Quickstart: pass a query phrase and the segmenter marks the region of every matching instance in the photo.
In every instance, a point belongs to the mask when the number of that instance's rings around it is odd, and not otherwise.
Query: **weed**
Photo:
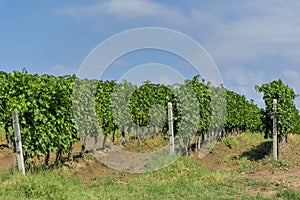
[[[6,135],[5,131],[1,126],[0,129],[0,143],[5,142],[6,142]]]
[[[271,139],[265,139],[263,134],[247,132],[240,134],[236,136],[236,140],[239,141],[241,142],[239,143],[250,144],[258,144],[262,142],[270,140]]]
[[[231,149],[232,149],[234,144],[234,140],[233,137],[229,137],[227,138],[226,138],[224,142],[227,147]]]
[[[268,159],[265,159],[263,163],[263,164],[267,165],[268,164],[274,169],[278,169],[279,167],[279,169],[283,168],[287,168],[291,166],[291,163],[288,161],[281,158],[276,161],[271,157],[268,157]]]
[[[233,160],[232,159],[230,155],[225,155],[227,156],[224,156],[222,160],[224,161],[222,162],[229,163]]]
[[[239,171],[242,172],[253,172],[254,168],[253,163],[249,160],[246,158],[242,158],[240,161],[240,166]]]
[[[293,200],[300,199],[300,192],[294,190],[290,188],[285,188],[281,189],[278,193],[277,191],[277,197],[284,198],[284,199]]]

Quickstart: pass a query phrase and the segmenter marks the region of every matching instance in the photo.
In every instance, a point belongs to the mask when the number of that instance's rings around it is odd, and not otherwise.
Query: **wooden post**
[[[274,114],[273,112],[273,154],[274,160],[276,160],[277,162],[278,157],[277,159],[278,154],[277,139],[277,101],[275,98],[273,101]]]
[[[174,137],[173,120],[172,107],[172,103],[170,102],[168,102],[168,123],[169,127],[170,143],[170,155],[174,154],[175,150]]]
[[[21,136],[19,124],[18,114],[14,111],[12,112],[13,126],[15,139],[16,147],[16,152],[18,163],[18,167],[21,172],[25,175],[24,159],[23,156],[22,147]]]

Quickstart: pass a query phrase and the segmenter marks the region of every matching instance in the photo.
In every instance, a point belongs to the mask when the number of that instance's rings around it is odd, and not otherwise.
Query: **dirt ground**
[[[221,169],[225,170],[238,172],[238,177],[243,181],[249,178],[259,181],[273,181],[274,183],[293,187],[300,192],[300,145],[289,141],[281,150],[280,159],[280,163],[275,166],[270,164],[271,153],[265,150],[269,144],[260,144],[244,146],[240,148],[228,148],[224,143],[220,143],[215,146],[213,152],[202,158],[201,153],[197,152],[192,153],[193,158],[211,170],[217,170]],[[103,177],[118,176],[118,179],[126,182],[133,174],[120,172],[106,166],[89,154],[86,154],[84,158],[79,157],[80,148],[81,144],[76,144],[74,150],[74,162],[66,162],[63,164],[63,168],[71,169],[75,176],[79,177],[85,182],[89,183],[96,180],[105,181]],[[11,149],[8,149],[4,144],[0,144],[0,172],[7,172],[12,169],[16,169],[16,158]],[[241,162],[239,162],[242,158],[251,160],[251,170],[241,170]],[[107,159],[114,157],[114,153],[119,154],[117,150],[113,149],[108,152],[109,156],[105,155]],[[276,192],[271,189],[265,192],[271,193]],[[259,191],[251,191],[254,193],[262,192],[260,188]],[[258,149],[260,151],[254,151]]]
[[[271,152],[267,151],[266,146],[269,150],[271,145],[270,142],[265,142],[264,144],[246,145],[239,149],[235,148],[230,149],[223,143],[218,144],[214,147],[214,151],[201,159],[199,158],[199,154],[196,152],[193,153],[193,158],[199,161],[208,168],[212,170],[219,170],[234,171],[239,173],[238,177],[242,179],[249,178],[260,181],[270,181],[287,186],[291,186],[300,192],[300,145],[290,140],[286,145],[280,148],[280,155],[278,159],[278,163],[270,162],[272,158]],[[243,164],[240,160],[244,158],[245,159],[251,160],[250,169],[243,170],[241,164]],[[273,191],[267,191],[271,193]]]
[[[10,149],[5,145],[0,145],[0,173],[2,172],[6,172],[16,167],[17,167],[17,163],[15,153],[14,155],[11,149]]]

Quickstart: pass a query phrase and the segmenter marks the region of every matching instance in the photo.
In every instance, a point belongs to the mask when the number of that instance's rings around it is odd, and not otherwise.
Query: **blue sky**
[[[259,105],[263,106],[262,96],[255,91],[254,86],[262,84],[280,78],[294,89],[296,93],[300,93],[300,85],[298,81],[300,77],[300,2],[296,0],[281,1],[277,0],[228,1],[168,0],[164,1],[146,0],[132,0],[82,1],[57,0],[47,1],[32,1],[0,0],[0,69],[9,72],[13,70],[20,70],[25,66],[30,73],[48,73],[56,75],[71,74],[76,73],[82,63],[91,50],[104,40],[117,33],[133,28],[148,27],[161,27],[177,30],[191,37],[203,46],[217,65],[226,87],[255,100]],[[126,75],[126,77],[141,79],[145,78],[147,73],[150,80],[157,78],[157,74],[152,75],[144,64],[151,63],[159,63],[163,66],[172,66],[187,78],[191,78],[195,73],[187,63],[173,55],[165,52],[146,50],[139,52],[133,52],[118,59],[105,77],[110,78],[121,78],[123,73],[137,66],[145,67],[145,71],[139,69],[134,72],[139,76]],[[178,81],[179,77],[168,73],[168,67],[161,71],[160,76],[162,82],[170,83]],[[298,109],[300,108],[300,101],[298,97],[296,101]]]

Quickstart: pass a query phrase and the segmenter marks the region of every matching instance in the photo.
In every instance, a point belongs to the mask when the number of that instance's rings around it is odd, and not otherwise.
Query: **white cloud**
[[[163,75],[159,75],[158,77],[159,83],[165,84],[166,85],[170,85],[174,84],[175,81],[171,79],[173,78]]]
[[[277,54],[288,58],[292,57],[300,63],[300,57],[296,56],[300,51],[300,16],[299,12],[300,6],[300,1],[280,1],[250,1],[241,3],[237,2],[236,3],[222,6],[217,6],[212,13],[212,10],[207,11],[200,9],[194,9],[192,13],[192,20],[194,23],[194,27],[198,27],[198,33],[206,39],[212,55],[218,63],[225,64],[236,62],[250,62],[259,60],[267,56]],[[206,29],[210,33],[205,33]]]
[[[278,58],[282,63],[286,61],[294,67],[300,65],[300,1],[296,0],[285,0],[287,1],[273,0],[231,1],[203,3],[193,1],[193,7],[184,6],[185,10],[179,7],[182,3],[176,2],[176,9],[173,4],[162,3],[157,1],[145,0],[111,0],[107,1],[101,1],[92,5],[86,6],[71,6],[58,9],[58,13],[79,18],[106,17],[103,15],[113,16],[129,27],[133,23],[137,26],[143,26],[148,25],[148,22],[165,26],[176,25],[172,27],[188,34],[193,38],[204,43],[204,46],[215,62],[223,73],[224,83],[232,89],[256,100],[262,102],[262,96],[254,91],[254,87],[273,80],[275,75],[282,66],[276,66],[275,61],[270,61],[269,58]],[[281,74],[283,80],[293,87],[297,93],[300,93],[300,87],[298,83],[300,78],[300,70],[294,69],[288,66]],[[257,67],[258,63],[262,63],[267,67],[256,70],[244,67],[250,64]],[[223,66],[235,66],[227,70]],[[270,69],[274,69],[274,73],[268,73]],[[300,100],[297,100],[299,107],[300,105]]]
[[[300,72],[292,69],[284,69],[282,73],[283,75],[283,79],[285,80],[282,80],[291,86],[289,87],[292,87],[294,89],[295,93],[296,93],[300,94],[300,83],[299,85],[300,77]]]
[[[293,89],[296,94],[300,94],[300,83],[299,85],[300,77],[300,71],[295,69],[287,68],[283,70],[280,77],[273,79],[267,78],[264,72],[259,70],[258,71],[253,69],[242,67],[244,66],[235,66],[225,70],[223,77],[225,81],[228,88],[240,94],[245,95],[248,99],[252,98],[258,105],[262,107],[264,106],[263,95],[255,91],[255,85],[261,85],[272,81],[281,78],[285,84],[287,84]],[[295,100],[296,107],[300,110],[300,97],[297,97]]]
[[[282,73],[283,75],[284,80],[283,81],[289,85],[293,89],[296,94],[300,94],[300,83],[299,85],[300,77],[300,71],[297,71],[293,69],[284,69]],[[295,99],[295,103],[298,109],[300,109],[300,97],[298,97]]]
[[[184,30],[189,30],[195,34],[196,39],[204,40],[209,52],[218,64],[225,64],[254,62],[273,55],[279,55],[288,59],[292,59],[300,64],[300,57],[298,56],[300,52],[300,16],[299,12],[300,8],[300,2],[296,0],[278,1],[265,0],[265,1],[256,0],[244,2],[233,2],[211,3],[209,8],[203,6],[202,3],[194,3],[192,8],[191,6],[188,11],[182,9],[174,8],[174,6],[156,2],[149,0],[110,0],[108,1],[103,1],[90,5],[67,6],[57,10],[58,13],[71,16],[78,18],[91,17],[107,15],[113,16],[123,21],[130,22],[140,19],[141,25],[150,20],[169,27],[170,24],[181,25],[173,27]]]
[[[196,23],[194,27],[198,27],[198,33],[204,38],[210,54],[218,66],[226,65],[236,66],[229,69],[223,69],[223,77],[227,86],[231,89],[255,100],[258,104],[263,105],[262,95],[255,93],[254,86],[272,81],[276,77],[273,77],[283,65],[289,65],[282,72],[280,77],[293,88],[296,93],[300,94],[300,70],[299,66],[300,62],[300,12],[299,14],[300,5],[300,1],[254,1],[256,0],[241,3],[237,2],[225,8],[221,6],[215,8],[214,13],[212,10],[206,11],[201,9],[195,9],[192,16],[195,20],[191,20]],[[243,65],[254,66],[258,63],[262,63],[262,61],[267,62],[266,67],[262,68],[258,71],[254,69],[243,67]],[[299,97],[295,100],[298,110],[300,107],[300,98]],[[274,62],[269,59],[278,59],[279,63]],[[209,34],[202,31],[209,30]],[[272,70],[270,73],[266,70]]]
[[[248,69],[242,66],[234,66],[236,67],[231,67],[224,72],[223,78],[228,82],[234,83],[234,84],[242,86],[249,85],[258,84],[256,85],[261,84],[265,82],[265,79],[263,71],[258,71],[251,69],[248,68]]]
[[[188,19],[182,14],[177,10],[171,7],[155,2],[148,0],[108,0],[110,1],[101,2],[91,5],[85,6],[87,5],[81,6],[70,6],[58,9],[57,13],[71,16],[79,19],[84,17],[107,14],[112,15],[116,17],[121,20],[128,20],[146,18],[154,18],[158,20],[162,20],[174,24],[185,24]]]
[[[227,69],[224,73],[223,77],[225,81],[226,85],[227,88],[234,91],[247,97],[247,99],[253,99],[260,107],[264,107],[264,102],[261,94],[257,93],[255,89],[255,85],[260,85],[266,82],[264,72],[258,70],[256,71],[252,69],[244,67],[245,66],[235,66]]]

